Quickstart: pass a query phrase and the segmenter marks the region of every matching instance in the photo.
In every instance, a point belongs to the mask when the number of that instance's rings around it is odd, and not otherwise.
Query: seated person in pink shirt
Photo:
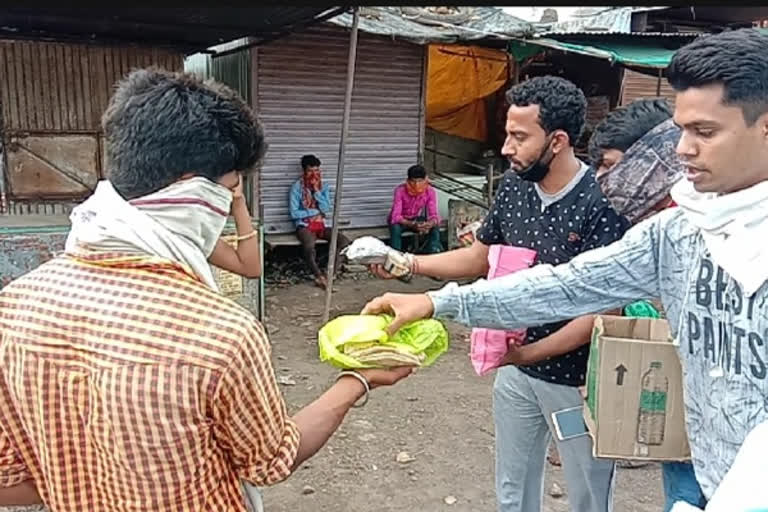
[[[437,211],[437,197],[435,189],[429,185],[424,167],[420,165],[412,165],[407,172],[408,177],[406,182],[395,189],[392,208],[389,216],[390,234],[390,244],[394,249],[402,250],[402,235],[404,230],[412,231],[421,234],[428,234],[429,240],[428,253],[438,253],[442,251],[439,226],[440,220]]]

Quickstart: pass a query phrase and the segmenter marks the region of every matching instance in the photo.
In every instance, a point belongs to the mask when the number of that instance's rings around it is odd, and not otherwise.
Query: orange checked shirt
[[[261,325],[245,309],[201,284],[187,268],[155,257],[100,254],[60,255],[0,290],[0,486],[10,486],[31,478],[50,511],[246,511],[241,488],[241,478],[260,486],[276,483],[289,475],[298,450],[299,432],[287,415],[270,362],[270,347]]]

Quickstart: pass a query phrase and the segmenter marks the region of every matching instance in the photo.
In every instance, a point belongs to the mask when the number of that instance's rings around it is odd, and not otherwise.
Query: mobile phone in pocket
[[[582,436],[588,434],[588,430],[583,418],[583,406],[577,406],[553,412],[551,415],[557,438],[562,441]]]

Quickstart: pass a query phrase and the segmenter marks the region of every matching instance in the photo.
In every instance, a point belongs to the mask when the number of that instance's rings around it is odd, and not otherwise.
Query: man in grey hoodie
[[[671,197],[679,207],[663,211],[634,226],[619,242],[581,254],[563,266],[544,265],[489,281],[481,280],[463,287],[451,282],[443,289],[425,294],[387,294],[366,304],[364,313],[392,312],[397,316],[391,330],[424,316],[454,320],[469,326],[502,329],[514,329],[617,308],[641,298],[661,298],[683,365],[687,428],[696,475],[706,498],[710,498],[730,467],[747,434],[768,417],[768,247],[765,242],[768,230],[768,33],[755,29],[743,29],[702,37],[677,51],[667,70],[667,78],[677,92],[674,119],[682,133],[676,149],[685,166],[685,178],[673,187]],[[565,339],[561,349],[565,352],[573,349]]]

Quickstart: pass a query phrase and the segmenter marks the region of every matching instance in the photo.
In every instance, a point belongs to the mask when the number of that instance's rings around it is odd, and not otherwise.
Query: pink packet
[[[479,328],[474,328],[471,334],[471,348],[470,355],[473,366],[478,375],[483,376],[499,366],[503,358],[512,344],[520,345],[524,342],[527,330],[523,329],[510,331]],[[487,278],[492,279],[506,275],[532,266],[538,253],[534,250],[520,247],[497,245],[492,245],[489,249],[489,270]]]

